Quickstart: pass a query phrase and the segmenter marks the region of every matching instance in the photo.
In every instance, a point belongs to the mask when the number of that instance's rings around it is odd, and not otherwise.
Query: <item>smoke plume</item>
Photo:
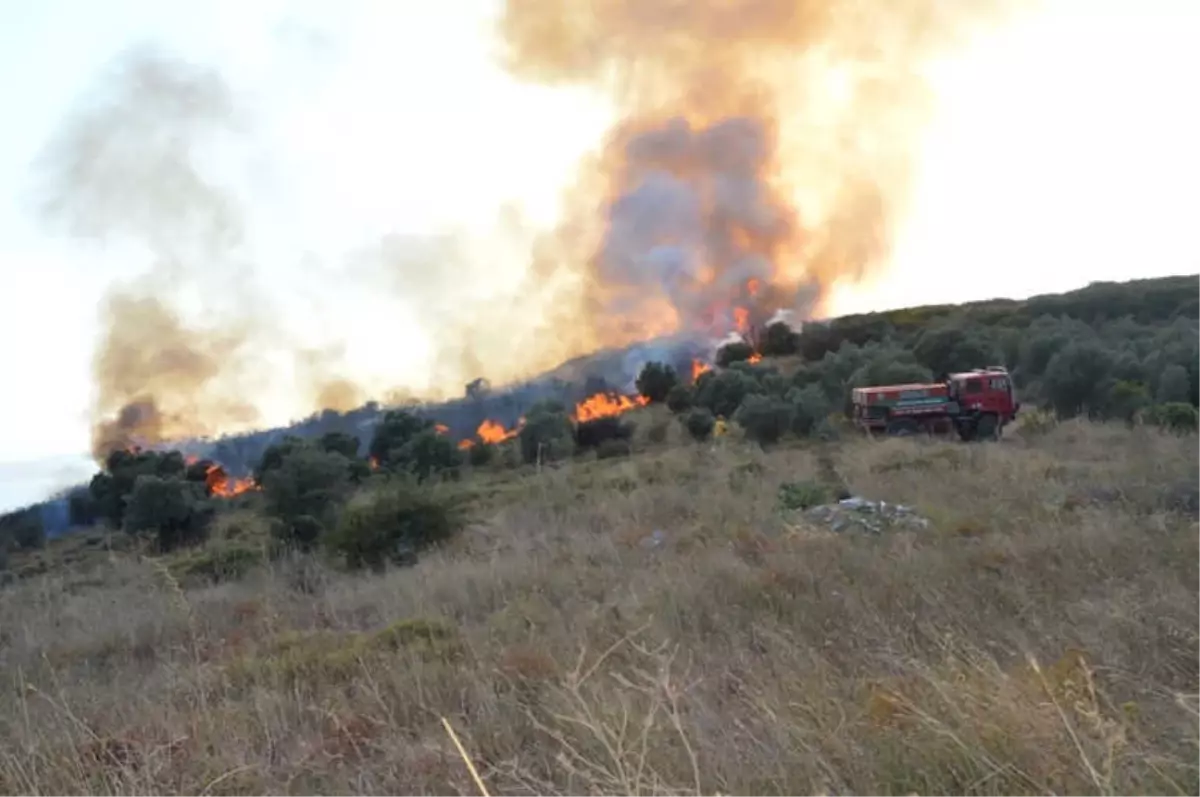
[[[218,74],[149,49],[135,49],[118,60],[64,124],[42,153],[38,166],[41,218],[50,226],[77,238],[122,246],[133,255],[148,256],[153,264],[148,272],[112,289],[101,305],[102,338],[94,356],[93,454],[100,459],[113,449],[212,432],[253,421],[256,414],[238,377],[249,367],[249,345],[255,325],[245,307],[233,307],[232,319],[221,317],[220,308],[210,305],[203,281],[220,281],[226,305],[246,298],[233,256],[243,236],[242,212],[232,192],[206,177],[202,165],[205,153],[224,136],[237,135],[240,123],[234,96]],[[213,323],[202,325],[186,324],[179,306],[189,297]]]
[[[610,94],[620,115],[599,156],[584,166],[554,252],[558,261],[588,264],[577,309],[589,318],[591,341],[618,346],[670,331],[717,336],[764,321],[785,308],[807,318],[837,281],[862,279],[883,266],[908,194],[911,166],[929,102],[921,65],[997,10],[1002,0],[974,3],[837,0],[728,0],[724,2],[647,2],[643,0],[509,0],[500,26],[509,70],[519,77],[544,83],[586,85]]]

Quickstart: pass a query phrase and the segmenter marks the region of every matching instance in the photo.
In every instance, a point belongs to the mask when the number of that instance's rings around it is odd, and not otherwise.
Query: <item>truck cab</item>
[[[994,416],[999,428],[1015,420],[1020,404],[1016,400],[1011,376],[1005,367],[990,366],[982,369],[952,374],[947,379],[951,396],[957,401],[961,413],[968,416],[980,417],[989,415]]]

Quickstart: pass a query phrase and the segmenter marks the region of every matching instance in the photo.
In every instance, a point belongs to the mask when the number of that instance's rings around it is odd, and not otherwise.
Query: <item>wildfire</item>
[[[712,366],[697,359],[692,360],[691,373],[691,377],[693,382],[697,381],[701,375],[712,370]]]
[[[617,415],[647,404],[648,400],[642,396],[632,397],[614,394],[598,393],[575,405],[574,419],[578,422],[584,422],[608,416]]]
[[[457,443],[457,448],[462,451],[466,451],[474,447],[475,441],[469,438],[465,438]]]
[[[751,364],[755,364],[759,362],[763,359],[761,354],[755,353],[748,358],[747,362]]]
[[[230,478],[221,465],[213,464],[206,469],[205,480],[207,487],[212,495],[228,498],[248,491],[260,489],[251,478]]]
[[[379,467],[379,462],[377,458],[373,456],[368,458],[369,467],[373,470],[377,470]]]
[[[517,427],[510,430],[505,428],[502,424],[489,419],[482,422],[478,428],[476,434],[481,441],[486,444],[497,444],[513,438],[519,433],[521,425],[524,419],[519,422]]]
[[[448,434],[449,430],[448,426],[438,423],[440,424],[436,424],[434,428],[436,433],[441,435]]]

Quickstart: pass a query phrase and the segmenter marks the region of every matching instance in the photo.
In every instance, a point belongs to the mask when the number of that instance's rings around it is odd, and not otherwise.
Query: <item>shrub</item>
[[[574,435],[572,425],[566,409],[561,403],[553,401],[543,401],[533,406],[526,416],[526,422],[517,436],[523,461],[527,463],[542,461],[552,461],[570,456],[574,446]]]
[[[469,464],[473,467],[483,467],[489,464],[493,460],[495,452],[495,447],[489,444],[478,442],[468,449],[468,458]]]
[[[130,533],[156,531],[158,546],[161,551],[169,551],[181,545],[199,542],[204,538],[207,527],[215,510],[196,484],[176,478],[167,478],[151,475],[141,475],[135,482],[123,520],[124,529]]]
[[[671,366],[658,362],[650,362],[643,367],[636,380],[636,385],[639,393],[651,403],[661,403],[666,400],[670,392],[679,382],[677,373]]]
[[[298,517],[307,516],[326,526],[332,525],[341,504],[351,493],[350,461],[341,454],[323,451],[309,446],[293,448],[274,466],[264,473],[262,485],[269,512],[290,524]]]
[[[611,441],[626,441],[632,438],[636,426],[629,422],[624,422],[619,416],[608,416],[578,423],[575,428],[574,438],[576,445],[579,449],[595,448]]]
[[[647,432],[648,441],[654,444],[662,444],[667,442],[669,431],[669,426],[667,422],[658,422],[651,426]]]
[[[422,433],[435,430],[435,423],[404,410],[387,411],[377,425],[369,447],[369,454],[382,468],[391,468],[395,466],[406,467],[409,463],[403,452],[406,446]]]
[[[728,417],[733,414],[742,403],[747,395],[762,393],[764,388],[751,373],[736,369],[731,369],[715,374],[704,374],[697,386],[695,405],[709,409],[714,416]]]
[[[684,424],[693,439],[703,442],[711,437],[715,424],[715,417],[712,412],[705,408],[695,408],[684,417]]]
[[[607,459],[628,456],[632,453],[630,443],[624,439],[608,439],[599,444],[596,449],[597,460]]]
[[[666,398],[666,403],[669,410],[675,414],[680,414],[687,411],[692,407],[693,399],[693,392],[686,386],[682,384],[677,384],[671,389]]]
[[[424,481],[438,474],[453,474],[462,465],[462,454],[448,437],[431,428],[416,435],[397,451],[393,451],[392,467],[401,467],[414,474],[419,481]]]
[[[387,563],[409,560],[419,551],[447,540],[463,526],[464,518],[455,506],[434,492],[407,482],[393,482],[385,487],[360,494],[347,505],[337,526],[325,539],[330,550],[344,557],[347,565],[352,568],[368,567],[381,568]]]
[[[813,434],[827,419],[832,409],[831,405],[823,391],[814,384],[803,388],[793,388],[789,390],[785,397],[793,409],[791,428],[794,434],[800,437],[806,437]]]
[[[1150,406],[1143,414],[1143,420],[1148,423],[1176,433],[1186,433],[1195,432],[1198,427],[1198,415],[1197,408],[1188,403],[1178,402]]]
[[[806,482],[781,483],[778,493],[778,499],[781,507],[788,510],[803,510],[826,503],[830,498],[829,490],[819,483],[806,481]]]
[[[789,402],[766,396],[752,395],[747,397],[736,413],[736,420],[744,429],[748,438],[764,446],[778,442],[791,427],[794,414],[794,406]]]

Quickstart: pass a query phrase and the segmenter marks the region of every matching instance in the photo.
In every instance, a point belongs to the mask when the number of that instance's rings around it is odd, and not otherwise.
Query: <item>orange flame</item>
[[[443,435],[449,433],[449,429],[446,425],[438,423],[440,424],[436,424],[434,428],[436,433]]]
[[[585,422],[599,418],[621,414],[647,404],[648,400],[642,396],[632,397],[614,394],[598,393],[589,397],[575,406],[574,419],[578,422]]]
[[[691,377],[693,382],[697,381],[702,374],[712,370],[712,366],[705,363],[697,359],[692,360]]]
[[[750,364],[755,364],[759,362],[763,359],[761,354],[755,353],[748,358],[747,362]]]
[[[480,440],[487,444],[497,444],[513,438],[519,433],[521,423],[515,429],[508,430],[501,424],[495,421],[489,419],[482,422],[477,430],[477,435]]]
[[[744,334],[749,331],[749,313],[747,309],[742,307],[734,307],[733,312],[735,325],[738,332]]]
[[[260,489],[251,478],[241,478],[231,479],[220,465],[214,464],[207,467],[205,481],[211,495],[228,498],[248,491]]]
[[[379,467],[379,462],[377,458],[371,455],[368,460],[369,465],[372,470],[377,470]]]
[[[466,451],[474,447],[475,444],[473,440],[468,438],[462,440],[457,444],[457,448],[462,451]]]

